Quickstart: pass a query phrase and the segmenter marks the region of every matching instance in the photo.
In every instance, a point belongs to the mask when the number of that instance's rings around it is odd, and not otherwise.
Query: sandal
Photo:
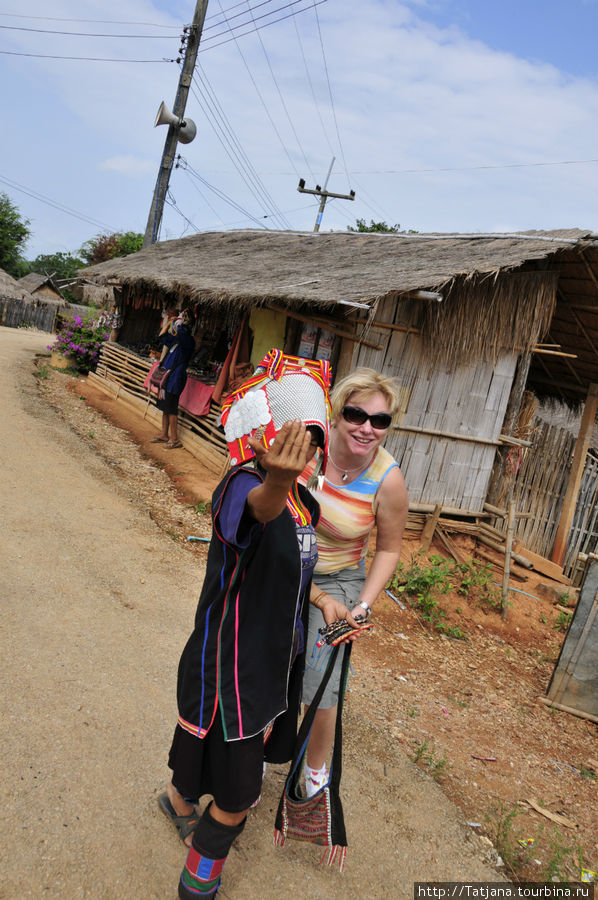
[[[183,446],[182,442],[178,440],[176,441],[168,441],[165,445],[165,449],[175,449],[182,448]]]
[[[150,443],[167,443],[167,439],[160,436],[157,436],[150,440]]]
[[[193,833],[199,822],[199,816],[197,812],[187,816],[178,816],[166,793],[162,793],[158,798],[158,803],[161,810],[170,820],[176,828],[183,843],[188,836]]]

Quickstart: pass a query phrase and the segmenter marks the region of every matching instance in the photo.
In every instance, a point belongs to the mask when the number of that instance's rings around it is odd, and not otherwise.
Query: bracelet
[[[360,601],[357,605],[361,607],[365,610],[367,616],[371,615],[372,613],[371,607],[364,601]]]
[[[317,609],[321,609],[321,608],[318,602],[319,601],[321,597],[326,595],[326,591],[320,591],[313,600],[310,596],[310,603],[316,607]]]

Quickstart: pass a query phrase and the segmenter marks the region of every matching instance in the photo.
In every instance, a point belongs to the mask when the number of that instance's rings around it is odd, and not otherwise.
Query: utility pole
[[[355,191],[351,190],[349,195],[328,192],[326,188],[335,160],[334,156],[329,168],[323,188],[317,184],[315,190],[305,188],[305,179],[300,179],[297,190],[302,193],[306,193],[319,196],[321,200],[316,220],[313,231],[317,232],[319,231],[327,199],[332,198],[342,199],[351,201],[355,199]]]
[[[197,0],[193,20],[187,35],[187,44],[176,96],[159,169],[143,242],[144,248],[157,240],[177,144],[181,133],[181,128],[185,126],[184,115],[187,99],[192,80],[204,22],[207,10],[208,0]],[[161,123],[157,120],[156,125]]]

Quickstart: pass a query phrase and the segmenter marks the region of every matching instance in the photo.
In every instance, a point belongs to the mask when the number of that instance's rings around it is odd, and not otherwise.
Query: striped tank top
[[[313,495],[320,505],[321,515],[316,531],[318,546],[318,561],[314,571],[319,574],[330,574],[346,568],[355,568],[361,564],[366,556],[370,534],[375,524],[375,502],[378,489],[389,471],[398,465],[390,453],[379,446],[376,456],[368,468],[356,479],[348,485],[340,486],[332,484],[325,478],[322,490],[314,490]],[[315,460],[311,460],[299,479],[305,484],[315,465]]]

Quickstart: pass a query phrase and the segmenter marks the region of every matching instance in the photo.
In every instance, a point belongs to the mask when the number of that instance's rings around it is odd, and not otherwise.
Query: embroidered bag
[[[152,372],[150,376],[150,391],[152,387],[156,389],[158,394],[159,399],[163,399],[164,397],[166,383],[171,370],[164,369],[161,365],[158,365]]]
[[[319,864],[326,862],[329,866],[338,859],[340,870],[344,866],[347,844],[342,805],[339,792],[342,769],[342,710],[349,668],[352,643],[344,645],[334,744],[328,782],[310,798],[304,797],[300,785],[309,737],[317,709],[341,648],[339,644],[331,650],[329,661],[321,683],[305,715],[299,731],[293,757],[275,820],[275,844],[283,846],[287,838],[319,844],[326,848]]]

